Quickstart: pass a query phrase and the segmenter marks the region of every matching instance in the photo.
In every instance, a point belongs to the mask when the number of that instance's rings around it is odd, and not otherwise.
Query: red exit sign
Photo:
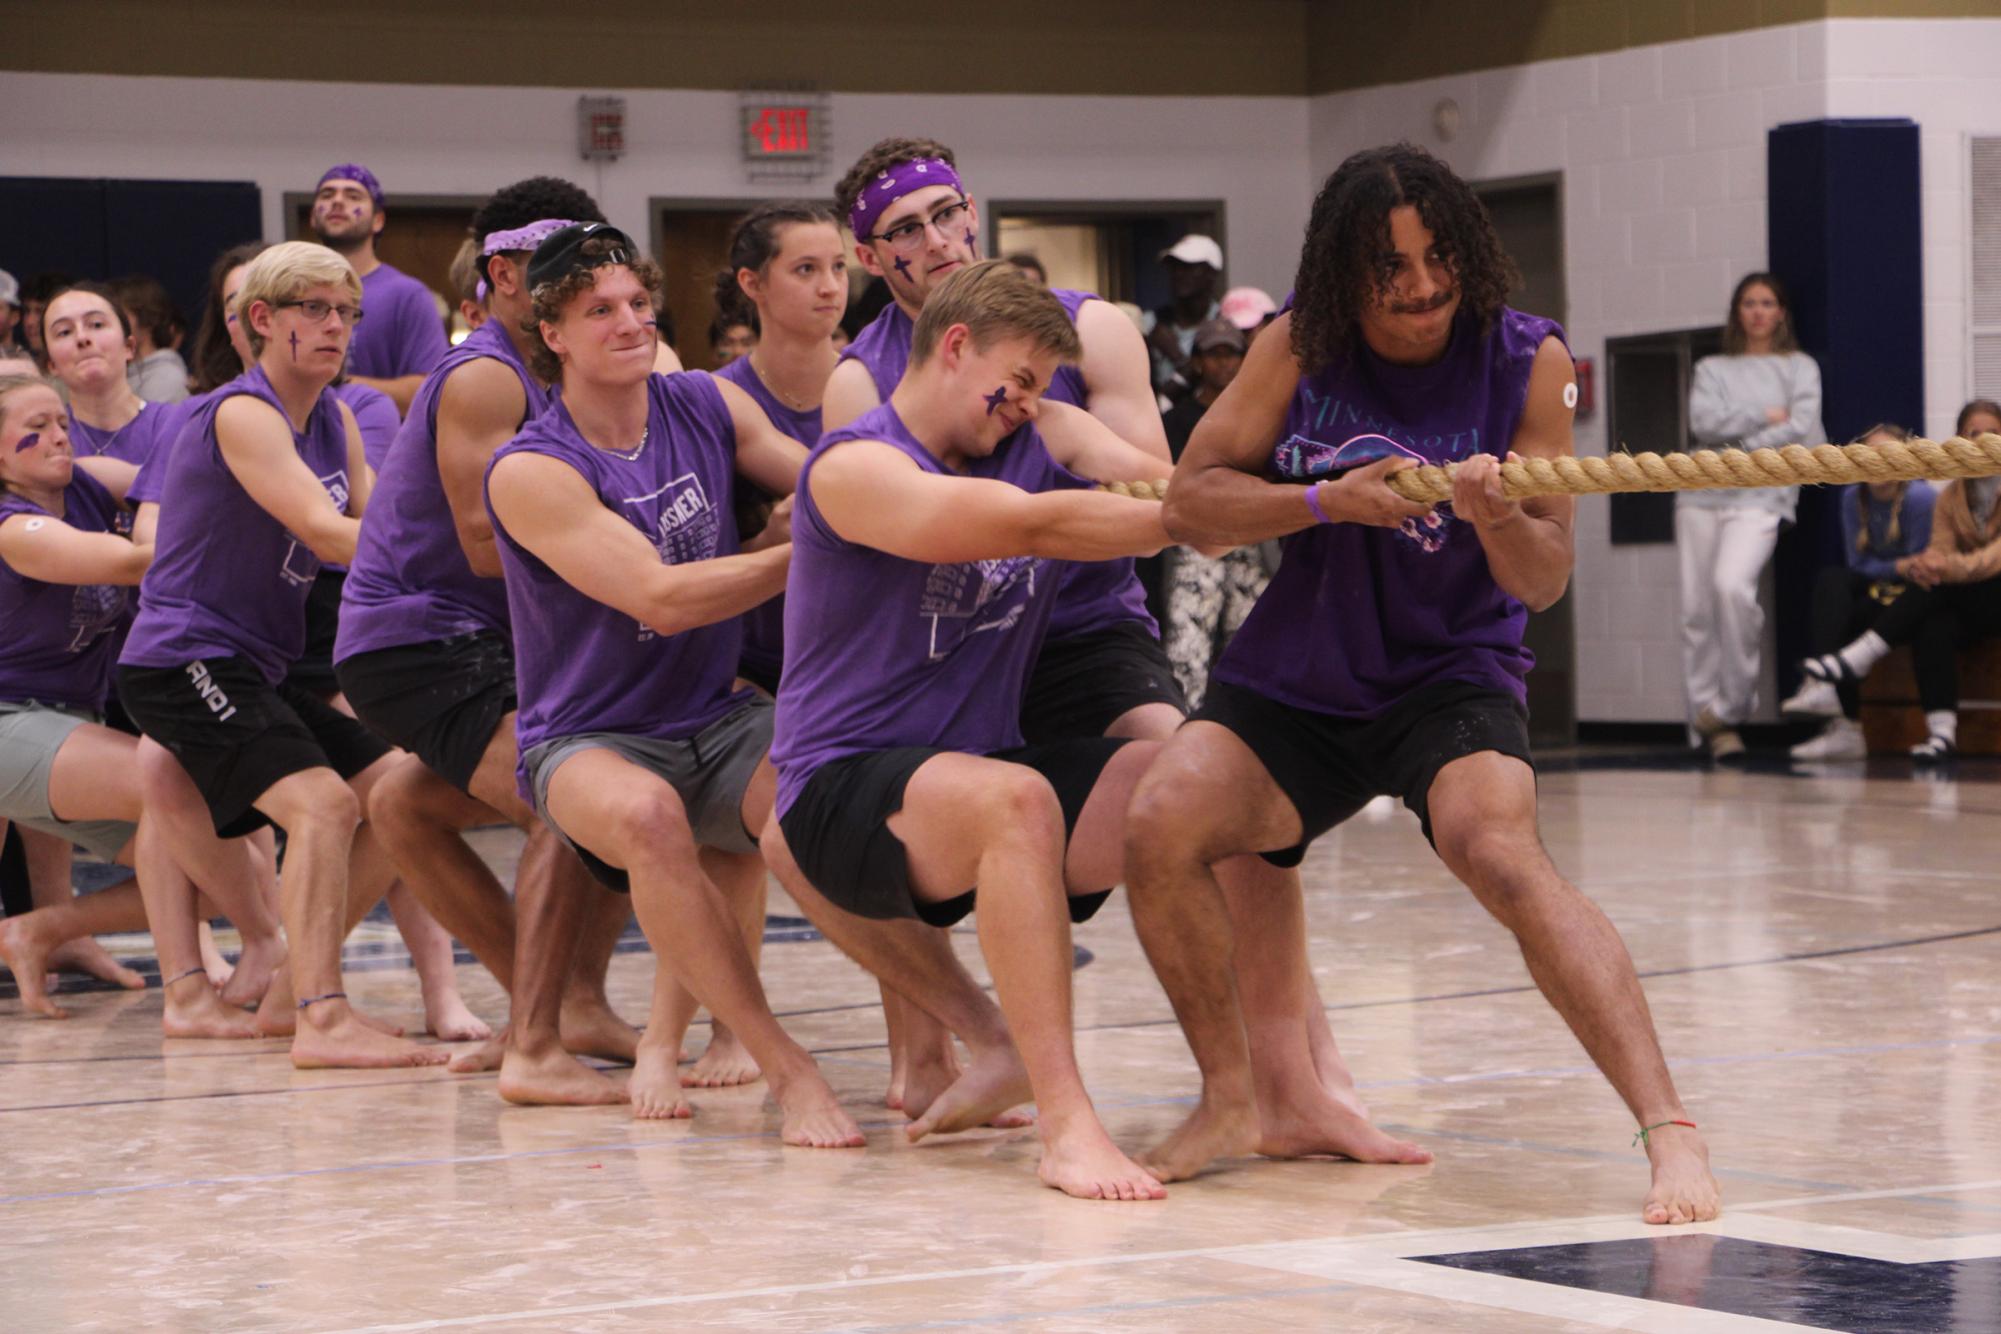
[[[819,108],[809,104],[751,104],[743,107],[744,140],[743,149],[746,160],[796,159],[815,157],[819,151]]]

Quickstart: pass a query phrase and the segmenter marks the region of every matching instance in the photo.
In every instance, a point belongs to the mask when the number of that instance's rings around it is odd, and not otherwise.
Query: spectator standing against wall
[[[384,197],[379,181],[365,166],[351,163],[329,167],[316,186],[310,225],[319,242],[345,257],[361,280],[363,321],[354,328],[346,369],[348,378],[390,395],[400,413],[406,413],[419,385],[449,347],[433,295],[422,282],[381,261],[375,254],[375,239],[387,224]]]
[[[1780,528],[1794,519],[1797,487],[1685,491],[1676,494],[1675,527],[1679,553],[1683,653],[1691,731],[1713,760],[1741,757],[1745,746],[1737,729],[1756,710],[1765,615],[1757,597],[1761,573],[1773,554]],[[1814,359],[1798,350],[1783,286],[1774,274],[1759,272],[1743,277],[1734,291],[1724,333],[1724,354],[1703,358],[1695,367],[1689,414],[1691,432],[1699,446],[1753,449],[1823,441],[1820,373]]]
[[[147,402],[176,403],[189,396],[189,369],[180,352],[185,333],[184,321],[162,282],[144,275],[129,275],[111,284],[132,328],[134,356],[126,371],[131,389]]]
[[[1147,313],[1141,324],[1153,361],[1154,385],[1171,400],[1178,401],[1190,391],[1195,380],[1188,363],[1196,330],[1208,321],[1219,317],[1220,309],[1216,298],[1224,265],[1222,250],[1211,237],[1189,233],[1158,257],[1169,272],[1171,303]]]
[[[1907,586],[1909,566],[1929,545],[1936,494],[1928,482],[1865,482],[1845,489],[1839,501],[1845,561],[1818,571],[1811,606],[1811,643],[1815,656],[1833,653],[1873,626]],[[1791,748],[1792,758],[1808,762],[1866,759],[1867,747],[1859,722],[1859,680],[1824,681],[1807,674],[1799,690],[1780,707],[1784,716],[1825,720],[1823,731]],[[1856,443],[1876,445],[1910,440],[1912,433],[1900,426],[1881,423],[1858,437]]]

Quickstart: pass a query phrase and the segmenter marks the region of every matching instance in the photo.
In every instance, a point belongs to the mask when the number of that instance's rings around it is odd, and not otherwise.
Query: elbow
[[[1559,602],[1567,592],[1568,574],[1546,588],[1530,590],[1528,595],[1520,599],[1531,613],[1541,613],[1547,611]]]

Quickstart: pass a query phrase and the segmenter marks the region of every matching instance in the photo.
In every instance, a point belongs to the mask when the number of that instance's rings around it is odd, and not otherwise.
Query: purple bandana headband
[[[951,164],[936,158],[925,158],[900,163],[882,172],[864,188],[851,210],[849,220],[851,230],[858,240],[871,240],[876,222],[885,210],[900,199],[920,189],[940,185],[949,186],[964,197],[966,193],[958,175]]]
[[[486,258],[496,254],[511,251],[533,251],[551,235],[564,228],[577,225],[573,220],[557,219],[542,219],[514,229],[490,233],[482,243],[479,269],[482,275],[476,291],[476,299],[484,301],[489,293]]]
[[[315,192],[331,180],[349,181],[360,185],[367,191],[378,210],[384,207],[384,194],[377,178],[366,167],[353,163],[335,165],[327,170],[316,185]]]

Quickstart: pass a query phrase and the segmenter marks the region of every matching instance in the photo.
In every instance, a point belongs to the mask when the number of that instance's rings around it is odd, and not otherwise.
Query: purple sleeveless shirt
[[[173,405],[145,402],[137,415],[124,426],[113,430],[97,428],[72,415],[69,434],[74,456],[79,458],[102,455],[144,467],[165,438],[171,440],[171,431],[163,432],[163,428],[169,428],[180,418]]]
[[[737,617],[667,637],[578,591],[510,537],[494,516],[513,627],[518,697],[517,742],[522,755],[543,742],[584,733],[604,732],[661,739],[688,739],[753,696],[732,691],[742,637]],[[651,376],[647,438],[635,460],[588,444],[559,398],[496,455],[493,463],[517,453],[545,454],[575,469],[594,488],[602,504],[648,537],[664,563],[689,563],[737,553],[738,543],[731,515],[735,461],[734,423],[717,387],[705,372]]]
[[[158,405],[160,409],[169,414],[159,425],[154,446],[148,458],[143,462],[127,493],[126,503],[136,509],[143,502],[160,502],[172,452],[189,425],[217,392],[209,391],[174,403]]]
[[[186,426],[169,459],[162,494],[154,561],[140,588],[140,609],[120,662],[138,667],[173,668],[204,657],[240,656],[274,686],[305,646],[305,600],[322,562],[250,497],[224,461],[216,439],[215,418],[221,405],[237,395],[255,396],[283,414],[284,407],[259,367],[210,394]],[[319,480],[334,508],[345,511],[349,498],[348,459],[344,420],[332,389],[323,390],[294,442],[302,461]]]
[[[507,592],[503,581],[472,572],[458,537],[436,459],[437,401],[448,375],[471,361],[491,357],[516,373],[526,397],[526,423],[535,421],[546,409],[550,396],[528,370],[498,322],[490,320],[452,349],[423,382],[378,475],[363,523],[357,553],[344,588],[335,662],[363,653],[483,632],[509,633]]]
[[[1054,641],[1106,629],[1116,621],[1136,621],[1157,637],[1159,628],[1146,608],[1144,590],[1138,580],[1132,558],[1102,562],[1068,563],[1060,577],[1056,607],[1049,622],[1048,639]],[[894,303],[886,307],[844,350],[842,360],[858,360],[868,369],[881,400],[886,403],[907,369],[915,323]],[[1044,398],[1084,408],[1088,388],[1078,367],[1059,367]],[[1050,289],[1074,323],[1083,304],[1099,298],[1093,293],[1072,289]]]
[[[52,584],[21,575],[0,560],[0,701],[56,704],[92,712],[102,712],[110,687],[113,656],[128,603],[126,586]],[[89,533],[116,532],[122,511],[110,492],[80,468],[64,491],[64,512],[59,519],[32,502],[11,492],[0,492],[0,521],[17,514],[41,517]]]
[[[334,394],[351,409],[356,419],[366,459],[372,471],[379,473],[392,443],[400,428],[401,421],[394,402],[387,394],[361,383],[351,381],[334,387]]]
[[[718,378],[729,380],[750,395],[777,429],[811,450],[822,434],[822,409],[795,410],[782,402],[763,383],[751,365],[748,354],[736,358],[715,373]],[[783,661],[784,594],[779,595],[743,615],[743,663],[769,677],[779,676]]]
[[[817,768],[837,758],[914,744],[982,754],[1023,744],[1018,719],[1028,672],[1041,646],[1062,562],[1027,556],[934,566],[843,540],[830,528],[811,499],[811,470],[829,450],[855,439],[880,440],[902,451],[928,473],[950,475],[886,403],[823,438],[802,469],[792,522],[793,550],[786,623],[788,665],[779,693],[772,759],[778,770],[777,810],[786,812]],[[967,475],[1004,481],[1034,493],[1083,485],[1056,464],[1030,426],[1007,437],[991,456],[970,461]]]
[[[1285,538],[1281,568],[1215,666],[1214,676],[1294,707],[1347,718],[1372,719],[1417,688],[1449,680],[1485,686],[1526,701],[1524,680],[1534,658],[1522,645],[1527,610],[1495,583],[1476,533],[1445,504],[1394,529],[1344,523],[1316,525]],[[1445,357],[1429,367],[1403,367],[1381,361],[1363,345],[1341,362],[1301,381],[1271,460],[1270,475],[1278,481],[1304,481],[1396,454],[1442,465],[1482,453],[1505,457],[1523,412],[1533,359],[1544,338],[1564,335],[1555,322],[1504,308],[1486,333],[1464,318],[1455,325]]]

